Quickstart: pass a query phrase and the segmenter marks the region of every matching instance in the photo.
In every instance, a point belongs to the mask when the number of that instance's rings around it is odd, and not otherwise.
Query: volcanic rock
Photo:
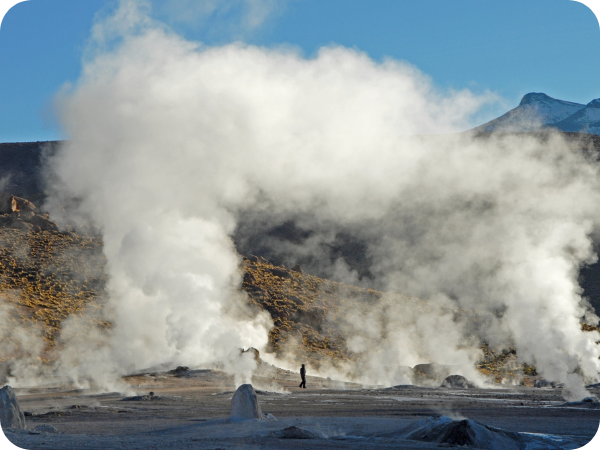
[[[301,273],[303,273],[303,269],[302,269],[301,265],[297,264],[293,266],[291,270],[294,271]]]
[[[320,436],[316,434],[301,428],[295,426],[291,426],[281,430],[279,430],[269,433],[268,437],[274,437],[282,439],[320,439]]]
[[[293,277],[291,274],[284,270],[276,268],[271,268],[273,269],[268,269],[269,272],[275,276],[286,279],[293,279]]]
[[[434,363],[429,363],[425,364],[419,364],[413,367],[413,381],[417,384],[422,383],[429,384],[433,383],[437,384],[442,382],[447,377],[451,375],[452,371],[452,366],[445,365]]]
[[[11,208],[12,212],[28,211],[32,211],[36,209],[36,207],[33,203],[26,199],[19,197],[13,196],[11,200]]]
[[[149,401],[158,400],[162,398],[160,397],[155,395],[154,392],[150,392],[148,395],[134,396],[123,398],[122,401]]]
[[[473,384],[464,377],[460,375],[451,375],[446,377],[442,383],[440,387],[452,389],[465,389],[472,388]]]
[[[525,447],[525,440],[519,433],[498,429],[473,420],[464,419],[460,420],[454,420],[446,416],[439,416],[416,421],[400,432],[404,439],[458,446],[463,446],[489,449],[520,450]]]
[[[44,433],[58,433],[59,431],[54,427],[53,426],[44,424],[45,425],[39,425],[34,428],[34,431]]]
[[[13,218],[11,218],[7,220],[9,221],[3,221],[3,224],[5,224],[12,228],[28,231],[34,231],[34,225],[28,222],[21,220]]]
[[[15,212],[31,212],[36,209],[35,205],[31,202],[29,200],[6,193],[0,191],[0,214],[7,214]]]
[[[189,367],[185,366],[178,366],[178,367],[174,369],[169,371],[169,373],[176,375],[178,375],[186,372],[189,371]]]
[[[45,217],[38,215],[33,214],[31,218],[28,219],[30,223],[34,225],[34,226],[38,226],[41,230],[52,231],[58,231],[58,227],[56,223]]]
[[[0,391],[0,423],[3,429],[11,428],[18,429],[23,429],[25,426],[25,419],[23,413],[21,412],[19,404],[13,389],[9,386],[4,386]]]
[[[555,383],[543,379],[539,379],[534,381],[534,385],[536,388],[549,387],[554,387],[555,385]]]
[[[251,384],[242,384],[235,392],[232,398],[231,405],[231,409],[230,418],[236,420],[247,420],[254,419],[263,420],[263,414],[255,390]]]
[[[34,211],[36,207],[32,202],[27,199],[0,192],[0,215],[4,216],[0,219],[0,226],[6,226],[19,229],[25,229],[37,232],[45,230],[58,231],[58,227],[56,223],[49,219],[48,214],[36,215]]]

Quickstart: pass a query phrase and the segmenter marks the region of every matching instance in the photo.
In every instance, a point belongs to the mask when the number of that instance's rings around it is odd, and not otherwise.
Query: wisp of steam
[[[238,228],[267,227],[291,220],[312,234],[302,245],[287,244],[276,250],[291,263],[331,242],[338,233],[346,233],[364,244],[371,277],[363,279],[341,259],[320,261],[321,271],[338,280],[361,283],[424,300],[426,308],[411,308],[384,297],[370,314],[359,314],[350,307],[340,328],[351,350],[362,356],[344,374],[366,383],[398,383],[398,368],[428,361],[455,365],[474,378],[480,343],[515,345],[521,361],[534,364],[543,377],[565,383],[572,398],[585,396],[584,381],[597,378],[599,366],[598,333],[583,333],[580,322],[598,323],[577,282],[580,266],[594,261],[593,239],[600,223],[600,185],[596,155],[571,148],[560,135],[548,134],[545,139],[517,134],[483,138],[457,132],[469,128],[472,115],[495,96],[436,89],[429,78],[409,64],[392,60],[376,62],[358,50],[330,45],[310,59],[289,48],[262,48],[240,43],[211,47],[186,40],[147,19],[109,50],[99,50],[86,62],[79,82],[62,90],[58,103],[61,123],[68,139],[50,163],[52,174],[47,207],[58,221],[60,208],[91,225],[102,233],[109,277],[109,300],[104,313],[114,326],[110,333],[91,337],[89,343],[69,339],[68,322],[63,332],[63,348],[57,370],[74,378],[107,383],[123,373],[167,361],[196,365],[225,358],[236,347],[266,348],[271,317],[250,311],[240,290],[240,258],[232,239]],[[461,310],[476,312],[477,321],[455,313]]]

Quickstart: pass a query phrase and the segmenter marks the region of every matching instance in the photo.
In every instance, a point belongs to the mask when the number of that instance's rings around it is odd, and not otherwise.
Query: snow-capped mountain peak
[[[586,105],[586,107],[593,108],[600,108],[600,98],[593,100]]]
[[[529,104],[533,104],[555,100],[544,93],[528,93],[523,96],[519,104],[519,106]]]
[[[493,120],[474,129],[474,131],[481,132],[491,132],[495,131],[512,132],[533,131],[545,126],[551,125],[561,121],[571,116],[582,109],[586,108],[586,105],[555,99],[543,93],[527,93],[521,100],[520,105],[505,114]]]
[[[600,134],[600,98],[591,101],[583,108],[567,118],[554,124],[550,125],[554,128],[558,128],[562,131],[571,132],[579,132],[593,134]]]

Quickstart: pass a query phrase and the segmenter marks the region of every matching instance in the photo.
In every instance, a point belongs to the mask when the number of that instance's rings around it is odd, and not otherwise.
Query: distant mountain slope
[[[543,93],[529,93],[524,96],[519,105],[505,114],[493,120],[473,129],[473,131],[480,132],[492,132],[496,131],[509,132],[518,132],[535,131],[546,125],[550,125],[565,120],[586,107],[585,105],[561,100],[555,99]]]
[[[58,147],[61,141],[47,141],[43,142],[0,143],[0,191],[10,192],[13,195],[26,198],[39,206],[43,203],[44,196],[43,187],[42,165],[44,159],[52,154]]]
[[[589,102],[586,106],[567,118],[551,125],[550,126],[566,132],[579,132],[593,134],[600,134],[600,99],[596,99]]]

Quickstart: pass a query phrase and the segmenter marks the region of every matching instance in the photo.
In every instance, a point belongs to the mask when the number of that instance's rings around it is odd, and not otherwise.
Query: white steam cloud
[[[472,375],[479,342],[514,343],[522,360],[533,364],[549,379],[567,383],[575,398],[585,395],[581,381],[598,376],[598,333],[582,333],[580,319],[598,320],[587,308],[576,279],[581,265],[594,261],[592,234],[598,230],[600,191],[597,162],[591,155],[569,148],[560,136],[550,136],[545,142],[529,137],[475,138],[466,134],[449,134],[468,127],[471,115],[494,96],[476,96],[467,91],[439,93],[428,78],[412,66],[390,60],[378,64],[358,51],[337,47],[323,48],[312,60],[290,51],[235,44],[210,48],[188,42],[143,18],[136,18],[139,29],[117,48],[86,63],[81,80],[60,98],[61,120],[69,139],[51,162],[56,182],[46,208],[66,206],[71,214],[86,217],[102,232],[110,277],[106,313],[114,326],[108,337],[98,336],[97,346],[66,339],[60,366],[72,376],[97,380],[167,361],[193,365],[226,358],[233,347],[265,347],[271,323],[269,315],[250,312],[237,288],[240,283],[239,257],[231,239],[242,215],[274,225],[290,219],[313,233],[307,244],[317,249],[342,230],[365,243],[374,286],[427,300],[426,309],[394,303],[391,297],[364,314],[350,309],[340,330],[347,335],[351,349],[363,355],[358,366],[347,371],[364,382],[393,382],[403,379],[397,368],[427,361],[458,365]],[[327,268],[332,275],[359,279],[340,259]],[[458,308],[478,311],[478,323],[454,315]],[[289,260],[304,255],[307,247],[280,249]],[[127,9],[119,18],[135,13]]]

